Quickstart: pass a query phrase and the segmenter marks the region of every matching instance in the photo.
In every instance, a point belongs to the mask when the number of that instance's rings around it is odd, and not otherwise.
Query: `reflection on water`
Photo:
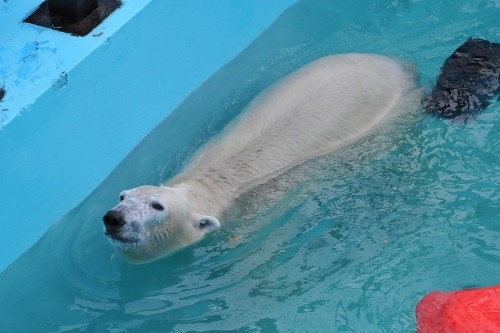
[[[192,152],[233,118],[254,96],[278,78],[308,62],[326,54],[356,51],[400,56],[416,64],[425,85],[434,79],[443,60],[470,35],[500,41],[496,22],[500,11],[497,1],[376,1],[371,4],[309,0],[296,4],[245,51],[190,96],[167,120],[151,133],[87,200],[54,224],[45,236],[27,253],[0,275],[1,324],[6,332],[166,332],[227,331],[250,332],[411,332],[415,330],[414,306],[426,292],[495,284],[500,273],[499,228],[500,204],[500,131],[500,104],[494,104],[474,122],[463,125],[427,117],[407,106],[395,120],[366,138],[332,154],[312,160],[259,187],[240,198],[226,214],[230,223],[213,235],[162,260],[150,264],[136,266],[125,263],[105,239],[100,220],[107,208],[113,205],[120,190],[144,183],[156,184],[178,172]]]

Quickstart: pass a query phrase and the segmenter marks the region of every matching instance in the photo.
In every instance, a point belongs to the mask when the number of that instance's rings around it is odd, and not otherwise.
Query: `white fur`
[[[255,99],[241,116],[225,128],[219,136],[201,148],[185,171],[168,182],[166,186],[155,187],[149,186],[129,190],[129,197],[113,209],[123,209],[126,213],[127,224],[139,226],[133,236],[141,240],[131,245],[120,243],[124,254],[131,261],[142,262],[152,260],[201,238],[205,234],[219,227],[218,220],[235,198],[259,183],[309,159],[324,154],[349,143],[366,134],[386,117],[414,83],[412,74],[406,72],[398,62],[382,56],[361,54],[345,54],[322,58],[296,71],[275,84]],[[157,217],[158,213],[146,208],[151,200],[161,200],[169,211],[163,219]],[[144,202],[143,206],[133,204],[132,198]]]

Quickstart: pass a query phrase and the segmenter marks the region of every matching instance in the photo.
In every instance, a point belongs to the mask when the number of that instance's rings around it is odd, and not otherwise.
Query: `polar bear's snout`
[[[130,237],[130,232],[126,229],[130,229],[125,225],[127,224],[123,212],[118,210],[112,209],[105,214],[103,218],[104,225],[105,229],[105,235],[109,237],[112,240],[124,244],[128,243],[132,243],[136,241],[135,237]]]
[[[107,233],[111,233],[115,231],[125,225],[125,220],[123,215],[121,212],[114,210],[110,210],[104,215],[103,220]]]
[[[141,233],[141,227],[139,223],[133,219],[133,218],[123,205],[119,205],[108,211],[103,217],[104,227],[105,228],[104,233],[112,240],[114,244],[123,246],[136,243],[140,241]]]
[[[137,223],[128,221],[124,211],[114,208],[109,211],[103,216],[103,220],[105,229],[104,233],[106,234],[115,245],[125,246],[134,244],[140,241],[140,229]]]

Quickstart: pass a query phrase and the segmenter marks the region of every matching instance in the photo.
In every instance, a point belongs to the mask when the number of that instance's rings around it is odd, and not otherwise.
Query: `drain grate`
[[[84,36],[91,32],[95,28],[113,12],[122,5],[121,0],[97,0],[97,7],[89,14],[87,16],[76,22],[74,22],[68,18],[75,17],[75,13],[68,12],[68,16],[64,17],[61,11],[53,12],[49,11],[48,1],[46,0],[27,18],[23,22],[29,23],[48,28],[79,36]]]

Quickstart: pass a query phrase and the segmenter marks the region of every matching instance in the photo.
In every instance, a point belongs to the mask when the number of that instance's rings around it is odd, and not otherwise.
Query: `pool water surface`
[[[146,265],[131,265],[123,261],[104,237],[101,216],[116,203],[120,190],[146,183],[158,184],[181,170],[197,147],[219,131],[257,95],[277,79],[311,61],[325,55],[349,52],[367,52],[399,57],[417,67],[423,87],[432,85],[444,60],[470,36],[500,42],[500,1],[341,1],[311,0],[297,2],[251,45],[197,89],[172,114],[155,128],[87,199],[51,226],[42,239],[0,275],[0,293],[3,299],[0,316],[6,332],[415,332],[415,305],[427,292],[500,284],[500,103],[494,103],[474,120],[463,123],[434,118],[413,107],[401,110],[395,120],[347,147],[301,165],[242,196],[226,213],[227,224],[218,232],[162,260]]]

